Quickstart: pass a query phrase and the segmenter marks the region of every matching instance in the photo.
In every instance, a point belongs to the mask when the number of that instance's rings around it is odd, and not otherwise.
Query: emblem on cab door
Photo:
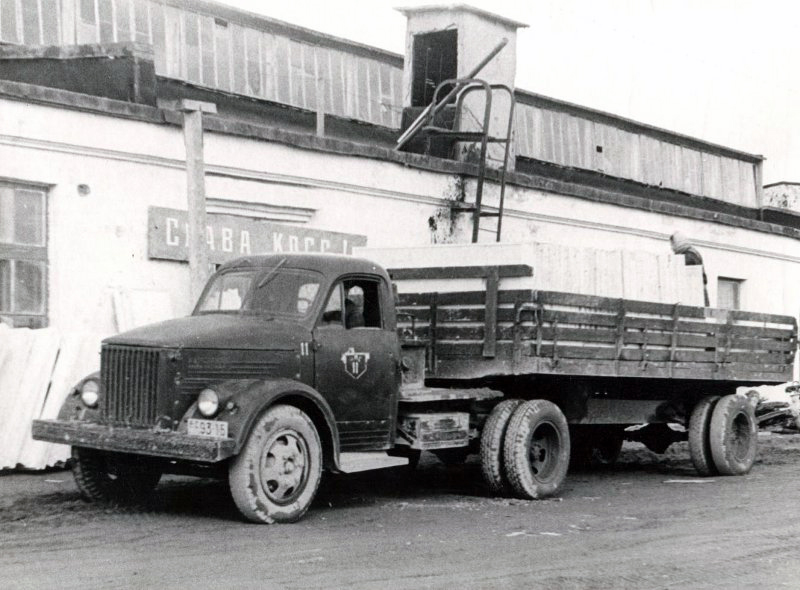
[[[348,374],[355,379],[359,379],[367,370],[367,364],[371,354],[364,352],[356,352],[354,348],[350,348],[342,355],[341,359]]]

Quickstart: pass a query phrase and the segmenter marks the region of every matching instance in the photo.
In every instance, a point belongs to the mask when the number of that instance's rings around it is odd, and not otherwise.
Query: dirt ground
[[[162,481],[151,504],[136,508],[85,503],[80,499],[69,472],[53,471],[43,474],[7,474],[0,476],[0,587],[5,588],[290,588],[550,588],[800,588],[799,435],[761,435],[759,459],[749,476],[699,479],[692,469],[685,443],[674,445],[663,457],[627,442],[620,461],[612,470],[572,472],[560,496],[539,502],[486,497],[475,456],[464,465],[446,468],[428,454],[412,476],[398,469],[326,479],[310,513],[295,525],[263,526],[241,522],[223,483],[170,476]]]

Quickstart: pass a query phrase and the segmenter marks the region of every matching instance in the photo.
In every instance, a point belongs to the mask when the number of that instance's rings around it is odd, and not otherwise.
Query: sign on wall
[[[206,237],[210,262],[218,264],[233,258],[250,255],[286,252],[297,252],[351,254],[353,247],[366,245],[366,236],[328,231],[288,225],[265,220],[230,215],[209,213],[207,217]],[[159,207],[150,207],[148,225],[148,258],[182,261],[188,261],[188,215],[186,211]]]

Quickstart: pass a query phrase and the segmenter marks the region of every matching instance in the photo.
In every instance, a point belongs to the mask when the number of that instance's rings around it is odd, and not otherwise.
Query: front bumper
[[[235,450],[235,441],[229,438],[223,439],[193,436],[172,432],[156,431],[119,426],[111,426],[82,422],[54,420],[33,420],[32,437],[37,440],[109,451],[212,463],[220,461],[232,456]]]

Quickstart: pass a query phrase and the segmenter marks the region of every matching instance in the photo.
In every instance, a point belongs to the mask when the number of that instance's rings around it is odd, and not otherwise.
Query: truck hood
[[[310,338],[308,330],[299,323],[253,315],[223,314],[208,314],[174,319],[138,328],[104,339],[105,344],[175,348],[210,349],[274,350],[295,350],[301,340]]]

